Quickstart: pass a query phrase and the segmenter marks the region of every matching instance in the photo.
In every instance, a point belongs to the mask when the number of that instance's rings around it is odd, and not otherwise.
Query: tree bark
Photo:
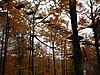
[[[7,12],[7,23],[5,33],[6,31],[5,40],[4,53],[4,55],[2,63],[2,75],[4,75],[5,71],[6,60],[7,52],[8,41],[9,31],[9,22],[8,11]]]
[[[73,49],[74,55],[73,60],[74,58],[74,63],[75,75],[83,75],[82,66],[82,55],[81,51],[78,37],[77,24],[77,20],[76,7],[76,0],[72,0],[68,1],[71,3],[69,3],[70,11],[71,21],[73,33],[73,40],[72,38],[73,42]]]
[[[97,61],[100,68],[100,54],[99,56],[100,52],[99,54],[99,48],[98,37],[98,33],[96,32],[97,28],[96,26],[98,25],[95,25],[95,17],[93,15],[93,5],[92,0],[90,0],[91,7],[90,5],[91,13],[91,17],[93,29],[94,34],[95,44],[96,51]]]

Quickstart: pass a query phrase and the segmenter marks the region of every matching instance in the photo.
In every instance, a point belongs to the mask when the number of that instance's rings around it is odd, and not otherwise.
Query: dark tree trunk
[[[78,37],[77,24],[77,20],[76,7],[76,0],[72,0],[68,1],[71,3],[69,3],[70,11],[71,21],[73,33],[73,50],[74,48],[73,52],[74,50],[74,55],[73,60],[74,58],[74,63],[75,75],[83,75],[82,66],[82,55],[81,51]]]
[[[7,12],[7,23],[6,28],[5,32],[6,30],[5,40],[4,53],[4,55],[2,65],[2,75],[4,75],[5,71],[6,59],[7,51],[8,41],[9,29],[9,22],[8,11]]]
[[[98,37],[98,33],[96,32],[97,28],[96,26],[98,25],[95,25],[95,17],[93,15],[93,5],[92,0],[90,0],[91,7],[90,5],[91,13],[91,17],[93,29],[94,34],[95,44],[96,51],[97,61],[100,68],[100,56],[99,53],[100,55],[99,50]]]
[[[56,75],[56,66],[55,57],[54,46],[54,41],[52,42],[53,48],[52,46],[53,56],[53,61],[54,71],[54,75]]]

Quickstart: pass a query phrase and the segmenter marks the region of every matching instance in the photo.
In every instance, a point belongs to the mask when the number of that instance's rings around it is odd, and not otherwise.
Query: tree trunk
[[[6,74],[5,73],[5,69],[6,61],[7,49],[8,43],[9,31],[9,18],[8,14],[9,16],[8,11],[8,6],[7,9],[7,16],[6,14],[7,18],[7,23],[5,33],[6,33],[5,36],[5,42],[4,51],[4,55],[2,63],[2,75]],[[9,3],[8,4],[9,6]]]
[[[77,20],[76,7],[76,0],[72,0],[68,1],[71,3],[69,3],[70,11],[71,21],[73,33],[73,50],[74,48],[73,52],[74,50],[74,55],[73,60],[74,58],[74,63],[75,75],[83,75],[82,66],[82,55],[81,51],[78,37],[77,24]]]
[[[91,18],[93,26],[93,30],[94,34],[95,44],[96,51],[97,61],[100,68],[100,55],[98,54],[100,54],[99,51],[98,36],[97,34],[99,33],[96,32],[97,28],[95,24],[95,17],[93,15],[93,5],[92,0],[90,0],[91,7],[90,5],[91,13]]]

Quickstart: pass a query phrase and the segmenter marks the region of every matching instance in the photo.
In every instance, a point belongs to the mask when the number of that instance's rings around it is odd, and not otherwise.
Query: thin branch
[[[92,6],[90,5],[89,4],[86,0],[85,3],[90,7]]]
[[[85,14],[87,18],[91,19],[91,17],[90,17],[85,13],[83,14]]]
[[[44,21],[42,20],[44,20],[49,17],[47,16],[39,22],[34,25],[35,26],[40,23]]]
[[[43,42],[38,38],[35,36],[36,39],[40,42],[46,46],[50,47],[50,48],[52,47],[48,45]]]

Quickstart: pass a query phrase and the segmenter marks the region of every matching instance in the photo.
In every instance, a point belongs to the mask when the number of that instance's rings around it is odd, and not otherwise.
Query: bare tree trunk
[[[97,40],[98,36],[97,34],[99,34],[95,31],[97,30],[95,23],[95,17],[93,15],[93,5],[92,0],[90,0],[91,7],[90,5],[91,13],[91,18],[93,26],[93,29],[95,42],[96,53],[98,65],[100,66],[100,54],[99,56],[100,52],[99,54],[99,49],[98,38]]]
[[[82,66],[82,55],[81,51],[78,37],[77,24],[77,20],[76,7],[76,0],[71,0],[69,1],[70,3],[69,2],[70,11],[71,21],[73,33],[73,43],[74,55],[73,60],[74,58],[74,63],[75,75],[83,75]]]
[[[53,44],[52,50],[53,52],[53,61],[54,71],[54,75],[56,75],[56,66],[55,57],[54,46],[54,40],[52,44]]]
[[[5,70],[6,60],[7,51],[8,41],[9,29],[9,22],[8,11],[7,12],[7,21],[6,30],[5,43],[4,50],[4,54],[2,66],[2,75],[4,75]]]

